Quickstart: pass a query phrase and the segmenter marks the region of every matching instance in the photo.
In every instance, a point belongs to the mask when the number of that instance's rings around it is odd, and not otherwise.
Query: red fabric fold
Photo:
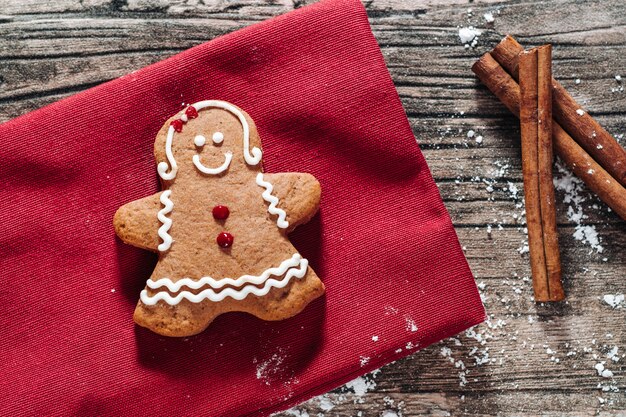
[[[0,224],[0,309],[0,415],[263,415],[289,407],[482,321],[485,315],[475,284],[436,186],[414,137],[359,0],[327,0],[210,41],[176,56],[0,125]],[[264,149],[264,167],[267,172],[309,171],[320,180],[323,192],[320,214],[292,234],[292,240],[324,281],[328,293],[292,319],[266,323],[243,313],[221,315],[202,335],[179,339],[161,337],[132,324],[132,311],[156,260],[153,254],[122,244],[115,236],[111,220],[118,206],[159,191],[152,145],[161,124],[184,105],[205,99],[224,99],[245,109],[257,123]]]

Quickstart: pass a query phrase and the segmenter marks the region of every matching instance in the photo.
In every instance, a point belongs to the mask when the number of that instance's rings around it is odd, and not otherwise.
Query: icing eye
[[[215,132],[212,137],[213,142],[216,144],[222,143],[224,139],[224,136],[222,132]]]
[[[197,135],[194,139],[194,143],[197,147],[201,147],[205,145],[206,139],[205,137],[201,135]]]

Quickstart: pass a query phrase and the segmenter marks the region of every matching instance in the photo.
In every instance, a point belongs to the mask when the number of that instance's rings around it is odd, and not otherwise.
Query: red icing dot
[[[218,220],[223,220],[227,219],[230,213],[228,207],[226,206],[220,205],[216,205],[212,210],[213,217]]]
[[[175,131],[177,132],[181,132],[183,128],[183,123],[181,120],[177,119],[171,122],[171,126],[173,126]]]
[[[189,120],[190,119],[194,119],[198,117],[198,113],[197,111],[193,106],[189,106],[186,110],[185,113]]]
[[[234,238],[230,233],[226,232],[222,232],[217,236],[216,240],[218,245],[222,248],[227,248],[232,246],[234,239]]]

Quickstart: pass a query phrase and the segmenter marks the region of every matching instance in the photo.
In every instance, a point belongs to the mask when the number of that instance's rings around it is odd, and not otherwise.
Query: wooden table
[[[349,388],[341,388],[280,415],[366,416],[465,415],[496,416],[544,416],[626,415],[626,302],[614,309],[603,300],[605,295],[626,293],[626,224],[583,188],[572,194],[585,201],[573,204],[562,190],[557,191],[558,217],[567,302],[552,306],[535,305],[531,297],[528,254],[520,254],[525,244],[518,123],[474,77],[469,66],[509,32],[527,46],[553,42],[555,76],[612,133],[626,143],[626,2],[621,0],[521,2],[515,1],[371,0],[366,3],[372,25],[416,135],[435,178],[484,297],[490,321],[457,338],[447,340],[386,367]],[[304,1],[130,0],[0,0],[0,121],[4,121],[162,59],[217,36],[302,6]],[[459,38],[459,28],[473,26],[483,31],[475,47],[464,47]],[[602,254],[574,237],[591,230],[594,226],[603,248]],[[595,367],[603,361],[614,377],[601,377]],[[585,217],[580,226],[575,222],[580,206]],[[489,11],[494,17],[491,23],[483,15]],[[621,74],[625,80],[619,83],[615,76]]]

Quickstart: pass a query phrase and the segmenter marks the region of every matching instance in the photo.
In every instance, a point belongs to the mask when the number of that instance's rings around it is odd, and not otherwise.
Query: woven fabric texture
[[[86,415],[112,416],[203,415],[216,416],[267,415],[332,389],[352,379],[482,321],[485,314],[473,278],[444,205],[410,127],[361,3],[357,0],[325,0],[205,43],[168,59],[0,125],[0,217],[3,231],[0,235],[0,415]],[[206,99],[223,99],[244,108],[256,122],[264,146],[264,169],[268,172],[311,172],[323,186],[320,214],[290,235],[292,241],[326,284],[326,295],[310,304],[301,314],[281,322],[265,322],[239,312],[221,315],[203,334],[187,338],[164,338],[134,325],[131,313],[156,261],[155,255],[121,243],[114,233],[111,220],[118,206],[159,191],[152,143],[163,122],[187,104]]]

